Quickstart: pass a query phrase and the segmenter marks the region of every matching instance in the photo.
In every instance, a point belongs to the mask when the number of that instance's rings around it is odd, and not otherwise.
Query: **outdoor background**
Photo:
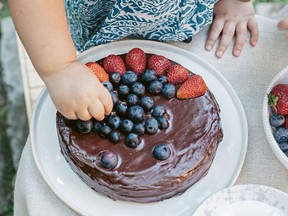
[[[14,55],[16,59],[18,56],[17,51],[16,40],[14,46],[11,46],[11,39],[4,39],[4,31],[7,27],[7,23],[12,25],[9,10],[7,4],[7,0],[0,0],[0,216],[8,216],[13,215],[13,187],[18,164],[29,130],[26,113],[24,95],[23,91],[21,74],[19,64],[19,60],[15,59],[18,65],[13,66],[13,62],[7,62],[6,60],[8,55]],[[253,3],[255,8],[256,14],[268,17],[276,20],[279,19],[280,13],[283,12],[283,7],[288,4],[288,0],[254,0]],[[6,44],[8,40],[10,44]]]

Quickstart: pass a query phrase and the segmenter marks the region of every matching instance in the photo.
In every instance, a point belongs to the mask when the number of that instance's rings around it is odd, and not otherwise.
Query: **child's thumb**
[[[280,20],[277,25],[280,30],[288,30],[288,18],[283,18],[285,19]]]

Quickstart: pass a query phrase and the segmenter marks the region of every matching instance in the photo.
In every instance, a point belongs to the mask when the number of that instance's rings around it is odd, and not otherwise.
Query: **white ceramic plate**
[[[199,208],[195,212],[193,216],[288,216],[288,195],[285,193],[277,189],[262,185],[237,185],[220,191],[216,193],[203,202]]]
[[[272,150],[281,163],[288,169],[288,158],[285,154],[280,148],[273,135],[273,133],[269,120],[269,116],[271,112],[271,109],[268,104],[268,99],[267,94],[269,94],[274,86],[278,84],[288,84],[288,66],[287,66],[278,73],[273,79],[266,90],[263,102],[263,111],[262,116],[265,134]]]
[[[221,115],[224,133],[224,138],[219,147],[214,161],[208,175],[184,193],[183,195],[160,202],[145,204],[135,203],[120,201],[114,201],[102,195],[95,192],[83,183],[71,169],[60,152],[56,129],[55,115],[56,111],[46,90],[41,95],[37,103],[33,114],[31,134],[33,155],[36,163],[43,177],[54,193],[68,205],[76,211],[84,215],[99,216],[108,215],[127,216],[134,215],[141,216],[168,215],[175,216],[179,215],[184,216],[191,216],[192,212],[210,195],[224,188],[232,185],[238,177],[243,164],[247,148],[248,138],[247,120],[241,103],[237,95],[231,86],[221,74],[211,65],[205,61],[187,51],[167,44],[155,42],[138,40],[129,40],[102,45],[89,50],[81,54],[78,59],[83,62],[94,61],[105,57],[110,54],[119,54],[126,53],[131,49],[135,47],[141,48],[147,53],[161,54],[183,65],[192,71],[202,75],[211,91],[215,94],[216,99],[219,103],[221,110]]]

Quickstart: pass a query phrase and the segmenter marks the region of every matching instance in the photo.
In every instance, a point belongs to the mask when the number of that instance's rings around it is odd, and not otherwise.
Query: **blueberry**
[[[157,117],[162,116],[164,115],[166,111],[165,112],[165,107],[162,105],[157,105],[153,107],[152,110],[152,114],[151,112],[152,116]]]
[[[94,121],[93,124],[92,131],[95,132],[99,133],[101,128],[103,125],[103,123],[102,122]]]
[[[76,126],[78,131],[81,133],[88,133],[92,130],[93,126],[93,124],[92,120],[84,121],[83,121],[79,119],[76,122]]]
[[[132,130],[134,125],[132,121],[128,119],[126,119],[122,121],[120,125],[120,130],[125,133],[130,133]]]
[[[112,91],[113,92],[110,92],[113,104],[113,106],[117,104],[119,101],[118,94],[116,92]]]
[[[139,136],[137,134],[133,133],[129,133],[126,137],[125,142],[126,145],[131,148],[136,148],[140,143],[141,142]]]
[[[145,125],[145,131],[150,134],[155,134],[157,131],[159,127],[157,120],[154,118],[150,118],[146,120]]]
[[[112,129],[118,129],[120,125],[121,121],[120,117],[116,115],[110,115],[109,117],[108,115],[107,122],[106,120],[108,126]]]
[[[117,154],[113,153],[115,152],[105,151],[100,154],[100,162],[101,166],[107,169],[112,169],[116,167],[118,163],[118,158]]]
[[[126,85],[121,84],[118,89],[118,93],[119,97],[124,98],[126,98],[130,91],[129,87]]]
[[[125,116],[128,109],[128,107],[126,103],[122,101],[119,101],[116,105],[115,110],[116,108],[116,113],[120,116]]]
[[[109,140],[114,143],[118,143],[121,139],[121,136],[119,132],[117,131],[112,131],[109,135]]]
[[[163,85],[160,81],[156,80],[155,80],[151,82],[148,88],[150,93],[154,95],[160,94],[162,90],[163,86]]]
[[[150,111],[154,105],[154,102],[152,98],[148,96],[143,96],[140,100],[139,105],[146,111]]]
[[[279,143],[279,145],[280,149],[284,152],[288,151],[288,142],[283,142]]]
[[[162,143],[161,144],[157,144],[154,148],[153,151],[153,155],[156,159],[160,160],[164,160],[168,159],[171,154],[170,148],[166,145]]]
[[[120,84],[121,79],[121,75],[117,72],[110,75],[110,82],[116,85]]]
[[[144,71],[141,76],[142,80],[143,83],[148,84],[155,80],[157,80],[157,75],[155,71],[150,69],[148,69]]]
[[[135,94],[129,94],[126,99],[126,102],[128,106],[130,106],[138,104],[139,100],[138,96]]]
[[[137,81],[138,77],[136,73],[132,71],[127,71],[127,72],[123,74],[121,79],[122,83],[128,86],[130,86],[135,82]]]
[[[138,96],[143,96],[145,93],[145,87],[142,83],[138,82],[134,82],[136,83],[133,83],[131,87],[131,91]]]
[[[176,93],[176,89],[174,85],[172,84],[166,84],[162,89],[162,94],[165,98],[170,99],[174,97],[175,97]]]
[[[167,77],[163,75],[164,76],[162,76],[157,80],[160,82],[164,85],[168,82]]]
[[[143,135],[145,132],[145,128],[144,124],[140,123],[136,123],[136,125],[135,123],[132,131],[137,134],[139,135]]]
[[[275,113],[269,116],[271,117],[269,118],[271,126],[274,127],[279,127],[283,125],[284,125],[285,121],[285,117],[282,115]]]
[[[274,136],[275,140],[279,143],[284,142],[288,142],[288,128],[281,127],[275,130],[277,131],[274,132]]]
[[[134,122],[134,123],[138,123],[143,121],[145,116],[145,113],[142,107],[138,105],[135,105],[128,108],[127,114],[128,118]]]
[[[159,116],[158,118],[157,116],[157,120],[159,125],[159,129],[167,129],[169,127],[169,123],[168,119],[164,116]]]
[[[104,125],[100,128],[99,135],[103,137],[108,137],[112,130],[108,125]]]
[[[111,92],[112,90],[113,92],[113,86],[111,82],[105,81],[106,82],[102,82],[102,84],[107,90]]]

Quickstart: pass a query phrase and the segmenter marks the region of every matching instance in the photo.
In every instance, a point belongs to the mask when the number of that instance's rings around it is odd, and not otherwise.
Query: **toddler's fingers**
[[[110,92],[104,87],[102,88],[101,89],[101,94],[99,95],[99,99],[103,105],[104,109],[104,113],[107,115],[110,114],[113,108],[113,104]]]
[[[62,112],[62,116],[63,115],[67,118],[71,120],[77,120],[78,118],[77,114],[75,112],[71,112],[69,113],[64,115]]]
[[[251,33],[250,43],[253,47],[254,46],[257,44],[259,37],[259,31],[257,23],[255,19],[256,18],[252,18],[248,21],[247,26],[248,28]]]
[[[87,121],[91,119],[92,117],[92,116],[88,110],[89,109],[81,109],[80,111],[76,112],[76,114],[80,120],[85,121]]]
[[[232,22],[226,22],[223,28],[222,36],[217,50],[216,52],[216,56],[220,58],[223,56],[233,37],[235,33],[235,29],[236,27],[234,23]]]
[[[236,38],[235,45],[233,50],[233,54],[237,57],[240,56],[243,47],[244,47],[246,39],[247,33],[247,26],[246,22],[240,22],[236,27]]]
[[[277,25],[280,30],[288,30],[288,18],[284,18],[286,19],[281,19],[283,20],[279,21]]]
[[[98,99],[94,99],[92,103],[88,108],[89,113],[97,120],[99,121],[103,120],[105,116],[104,113],[104,108],[102,102],[97,98]]]
[[[217,38],[218,38],[222,30],[223,30],[224,22],[222,19],[215,19],[212,24],[211,27],[206,44],[205,46],[206,50],[210,51],[213,47]]]

